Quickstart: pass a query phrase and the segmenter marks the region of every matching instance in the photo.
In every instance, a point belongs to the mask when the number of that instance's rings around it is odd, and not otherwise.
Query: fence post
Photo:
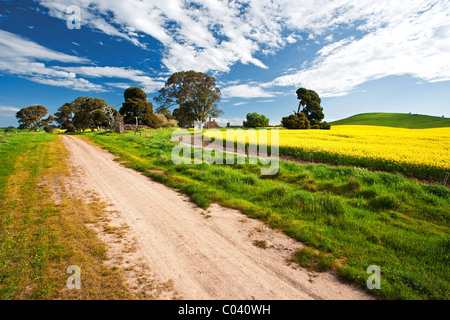
[[[443,185],[446,187],[448,183],[450,175],[450,172],[447,172],[445,177]]]

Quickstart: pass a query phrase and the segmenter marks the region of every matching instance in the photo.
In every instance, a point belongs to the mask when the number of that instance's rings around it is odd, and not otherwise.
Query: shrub
[[[178,126],[177,122],[174,120],[168,120],[164,114],[155,114],[158,124],[158,127],[167,128],[165,127],[177,128]]]
[[[45,126],[44,127],[44,131],[47,133],[53,133],[54,127],[49,125]]]
[[[178,125],[176,120],[169,120],[167,126],[168,127],[174,128],[178,128]]]
[[[76,132],[76,128],[72,123],[68,123],[70,124],[67,124],[66,128],[66,132],[69,133],[71,133]]]
[[[159,127],[166,127],[168,123],[168,121],[166,117],[162,114],[155,114],[155,116],[156,116]]]
[[[256,113],[248,113],[246,118],[248,120],[243,122],[244,127],[251,128],[264,127],[268,127],[269,125],[270,120],[264,115],[259,115],[259,114],[255,112]]]
[[[284,117],[282,120],[282,125],[287,129],[295,130],[302,129],[309,129],[311,128],[310,123],[305,114],[303,113],[298,113],[291,115],[288,117]]]

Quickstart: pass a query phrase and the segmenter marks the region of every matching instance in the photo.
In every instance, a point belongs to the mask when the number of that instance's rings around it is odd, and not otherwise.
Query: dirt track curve
[[[371,296],[362,290],[341,282],[331,273],[315,274],[286,261],[302,245],[281,233],[270,229],[260,221],[251,219],[239,212],[213,204],[208,210],[204,210],[191,203],[187,197],[173,190],[113,161],[115,157],[107,151],[72,136],[64,136],[63,141],[71,156],[70,161],[73,166],[80,169],[78,173],[87,186],[115,209],[128,226],[128,233],[137,240],[137,253],[150,268],[153,274],[162,281],[172,280],[175,289],[183,299],[258,300],[341,299],[371,299]],[[253,243],[265,240],[267,249],[259,248]]]

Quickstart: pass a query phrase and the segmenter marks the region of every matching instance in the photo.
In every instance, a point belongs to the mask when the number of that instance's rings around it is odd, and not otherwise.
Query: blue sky
[[[274,126],[299,106],[295,91],[302,86],[320,93],[327,120],[331,121],[366,112],[407,112],[449,117],[450,111],[450,3],[446,0],[276,0],[202,0],[194,1],[172,0],[52,0],[18,1],[0,0],[0,127],[18,124],[14,114],[21,108],[42,103],[52,115],[62,105],[80,96],[99,97],[119,109],[123,101],[123,91],[130,86],[138,86],[144,89],[156,107],[153,97],[172,73],[184,70],[197,70],[214,76],[223,96],[218,105],[225,113],[219,123],[241,124],[248,112],[264,113]],[[78,20],[81,29],[70,28]]]

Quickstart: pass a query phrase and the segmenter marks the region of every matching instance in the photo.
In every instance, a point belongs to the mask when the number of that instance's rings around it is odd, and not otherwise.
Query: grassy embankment
[[[399,174],[379,173],[353,167],[317,165],[305,165],[282,161],[279,174],[272,177],[260,177],[260,165],[174,165],[171,160],[171,151],[176,144],[169,141],[172,130],[162,129],[147,132],[142,136],[131,133],[118,134],[105,132],[84,134],[98,144],[114,154],[129,167],[139,171],[155,180],[180,190],[200,206],[206,208],[213,202],[240,210],[251,217],[263,220],[270,226],[284,231],[288,235],[306,244],[307,248],[296,253],[292,259],[304,266],[318,271],[333,270],[342,278],[366,289],[367,268],[372,265],[380,266],[382,273],[381,289],[372,292],[379,297],[390,299],[448,299],[450,290],[449,231],[450,191],[441,186],[423,184],[410,180]],[[165,174],[160,174],[156,170],[163,170]]]
[[[70,194],[65,178],[70,176],[65,160],[68,153],[57,135],[42,133],[19,133],[5,136],[2,131],[0,140],[0,299],[124,299],[133,297],[124,285],[121,273],[105,266],[103,262],[107,259],[105,246],[97,237],[95,233],[86,227],[86,223],[95,223],[104,214],[104,207],[98,200],[88,203]],[[81,278],[82,290],[69,290],[66,286],[69,275],[65,272],[70,265],[77,265],[81,270]]]

